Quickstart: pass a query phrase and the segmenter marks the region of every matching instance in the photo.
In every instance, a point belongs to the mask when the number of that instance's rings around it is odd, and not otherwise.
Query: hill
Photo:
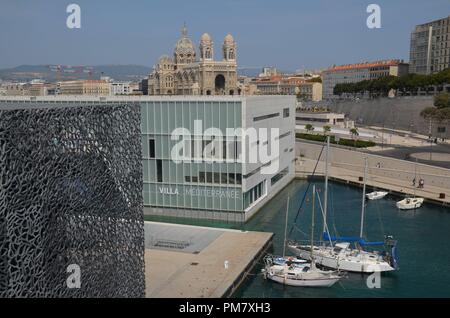
[[[109,65],[87,66],[62,66],[59,71],[57,65],[22,65],[12,68],[0,70],[0,79],[4,80],[19,81],[28,81],[34,79],[42,79],[51,82],[58,80],[90,79],[98,79],[102,76],[108,76],[119,81],[136,81],[144,78],[152,71],[151,67],[139,65]]]

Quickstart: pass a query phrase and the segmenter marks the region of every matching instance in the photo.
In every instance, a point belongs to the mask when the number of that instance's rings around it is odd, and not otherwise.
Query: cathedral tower
[[[233,36],[230,34],[229,34],[225,37],[223,45],[223,60],[228,61],[236,61],[236,45]]]
[[[213,43],[209,34],[205,33],[201,36],[199,50],[200,48],[200,59],[203,61],[210,61],[214,60],[213,47]]]

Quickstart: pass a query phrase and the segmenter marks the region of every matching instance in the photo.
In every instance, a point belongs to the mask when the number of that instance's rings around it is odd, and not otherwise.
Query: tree
[[[422,110],[420,114],[424,119],[429,120],[433,120],[439,122],[450,121],[450,94],[446,92],[441,92],[435,96],[434,101],[434,107],[428,107]]]
[[[420,89],[424,89],[429,90],[433,85],[442,86],[447,83],[450,83],[450,68],[431,75],[426,75],[410,73],[399,77],[391,76],[387,76],[369,80],[365,80],[354,83],[340,83],[335,85],[333,92],[336,95],[341,96],[344,94],[352,94],[352,95],[368,93],[370,97],[387,96],[390,90],[394,89],[400,92],[404,96],[407,92],[414,94]]]
[[[359,136],[359,133],[357,128],[351,128],[349,131],[352,137],[353,140],[354,138],[354,146],[356,147],[357,138],[355,137]]]
[[[314,129],[314,127],[310,124],[306,124],[305,126],[305,130],[308,132],[312,132]]]
[[[326,135],[331,131],[331,127],[328,125],[324,125],[323,128],[324,134]]]
[[[442,93],[438,93],[434,98],[434,106],[440,109],[448,107],[450,107],[450,94],[447,92],[440,92]]]
[[[321,77],[314,77],[308,80],[307,81],[307,82],[316,83],[322,83],[322,81]]]
[[[433,119],[437,116],[438,110],[436,107],[427,107],[421,111],[420,116],[424,118],[425,119],[430,120],[428,119]]]

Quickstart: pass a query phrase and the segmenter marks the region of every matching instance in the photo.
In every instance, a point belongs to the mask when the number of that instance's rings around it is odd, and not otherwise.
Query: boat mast
[[[283,254],[283,259],[285,256],[286,245],[287,235],[287,229],[288,219],[289,203],[290,197],[288,197],[286,210],[285,223],[285,230],[284,237]]]
[[[419,181],[417,179],[417,158],[416,158],[414,166],[414,178],[415,182],[419,183]],[[413,196],[415,199],[416,195],[416,187],[414,184],[413,189]]]
[[[364,237],[363,236],[364,220],[365,208],[365,204],[366,186],[367,166],[367,156],[365,159],[364,173],[363,180],[363,192],[362,197],[361,216],[360,234],[360,238]]]
[[[324,218],[322,234],[325,233],[326,229],[327,212],[328,200],[328,165],[329,157],[330,141],[330,137],[328,134],[326,141],[326,145],[325,164],[325,183],[324,188],[325,186],[324,193]]]
[[[314,232],[315,222],[314,224],[315,212],[315,198],[316,192],[315,185],[313,185],[313,189],[312,204],[312,215],[311,234],[311,253],[310,255],[311,259],[311,263],[313,267],[314,265],[313,249]]]

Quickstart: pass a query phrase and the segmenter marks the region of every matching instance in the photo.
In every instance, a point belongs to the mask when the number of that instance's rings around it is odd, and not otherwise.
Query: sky
[[[282,70],[320,69],[335,64],[343,64],[391,58],[408,60],[410,35],[415,25],[423,23],[450,15],[450,0],[270,0],[131,0],[127,1],[105,0],[0,0],[0,69],[26,64],[101,65],[108,64],[135,64],[152,66],[162,54],[171,54],[185,22],[189,35],[197,48],[202,33],[208,32],[214,41],[216,58],[220,59],[221,45],[226,34],[231,32],[237,43],[238,67],[255,68],[272,65]],[[73,2],[81,7],[81,29],[69,29],[66,25],[66,7]],[[372,3],[378,4],[381,9],[381,29],[369,29],[366,24],[367,16],[366,7]]]

